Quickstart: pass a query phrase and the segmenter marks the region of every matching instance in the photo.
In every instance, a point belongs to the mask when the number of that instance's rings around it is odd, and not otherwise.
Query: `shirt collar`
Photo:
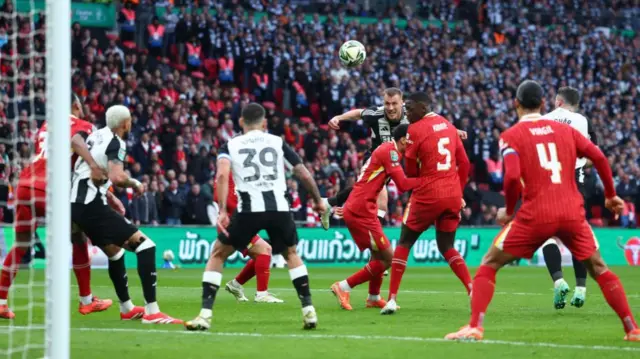
[[[535,121],[541,119],[542,115],[539,113],[531,113],[533,114],[528,114],[521,117],[519,121],[521,122],[530,121]]]

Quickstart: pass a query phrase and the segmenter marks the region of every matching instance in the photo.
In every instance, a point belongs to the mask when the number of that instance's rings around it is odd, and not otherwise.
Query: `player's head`
[[[400,89],[393,87],[384,90],[384,94],[383,99],[385,115],[386,115],[387,119],[398,121],[402,118],[403,93]]]
[[[244,108],[241,114],[240,123],[245,133],[252,130],[260,129],[265,130],[266,128],[266,118],[265,120],[266,113],[265,109],[260,104],[256,103],[248,103]]]
[[[414,123],[418,121],[424,117],[428,113],[429,103],[429,96],[424,92],[416,92],[409,95],[405,103],[405,106],[407,114],[407,118],[410,123]]]
[[[82,102],[78,96],[72,92],[71,97],[71,114],[76,117],[80,118],[84,117],[83,106]]]
[[[107,127],[111,129],[115,133],[123,139],[126,139],[131,130],[132,121],[131,114],[129,110],[126,106],[120,105],[115,105],[108,108],[106,112],[106,121]]]
[[[530,113],[540,113],[541,109],[544,105],[544,93],[541,85],[534,81],[530,80],[525,80],[518,86],[516,94],[515,105],[519,118]]]
[[[580,94],[578,90],[572,87],[567,86],[565,87],[561,87],[558,91],[555,100],[555,108],[561,107],[565,108],[571,111],[576,111],[579,105],[580,99]]]
[[[404,153],[407,145],[406,138],[408,130],[409,125],[405,124],[399,124],[393,131],[392,135],[397,148],[400,153]]]

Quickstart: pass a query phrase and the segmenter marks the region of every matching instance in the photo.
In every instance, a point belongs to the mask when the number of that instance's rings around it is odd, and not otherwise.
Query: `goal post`
[[[47,194],[47,233],[46,237],[47,249],[46,279],[45,350],[45,358],[56,359],[68,359],[70,355],[70,278],[69,265],[71,261],[70,238],[71,217],[69,196],[71,175],[70,144],[71,57],[71,0],[46,0],[46,113],[48,136],[47,146],[48,155],[47,178],[48,183]]]

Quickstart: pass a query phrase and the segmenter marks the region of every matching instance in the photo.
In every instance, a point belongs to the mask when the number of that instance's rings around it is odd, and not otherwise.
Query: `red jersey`
[[[540,117],[540,115],[530,115],[524,117],[515,125],[501,135],[500,146],[505,162],[505,193],[507,213],[512,213],[520,191],[523,190],[523,203],[515,217],[523,223],[534,220],[538,223],[549,223],[563,221],[584,220],[585,214],[583,199],[577,187],[574,170],[576,159],[585,156],[592,159],[594,151],[601,153],[588,139],[570,126]],[[608,196],[616,195],[612,184],[605,184],[605,191]]]
[[[462,191],[466,183],[469,169],[469,161],[455,127],[446,118],[434,113],[430,113],[414,124],[409,125],[407,137],[407,149],[405,153],[407,170],[407,174],[412,177],[419,176],[422,183],[414,190],[413,195],[417,201],[426,201],[431,202],[438,199],[462,196]]]
[[[402,156],[397,149],[395,141],[391,141],[382,144],[374,150],[369,159],[363,166],[359,176],[345,204],[346,208],[361,216],[371,216],[375,217],[377,212],[377,199],[380,192],[387,182],[389,176],[402,192],[407,191],[417,187],[421,180],[417,178],[407,179],[400,163]]]
[[[235,213],[238,203],[238,199],[237,195],[235,191],[235,185],[233,181],[233,176],[229,176],[229,189],[227,199],[227,213],[231,214]],[[214,201],[216,202],[218,201],[217,188],[217,180],[214,183]]]
[[[29,165],[22,170],[20,174],[18,186],[28,187],[46,191],[47,147],[47,123],[45,122],[38,131],[35,141],[35,156]],[[87,135],[91,134],[95,126],[91,123],[78,118],[74,116],[70,116],[71,138],[76,134],[84,132]]]

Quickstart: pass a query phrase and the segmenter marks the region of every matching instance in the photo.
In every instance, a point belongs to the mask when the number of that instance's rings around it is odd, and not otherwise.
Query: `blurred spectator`
[[[184,209],[186,203],[186,199],[184,193],[178,189],[178,181],[174,179],[170,183],[169,187],[165,191],[163,195],[164,214],[168,225],[181,225],[181,219]]]
[[[145,192],[142,196],[133,198],[131,205],[131,217],[135,224],[139,225],[143,224],[147,225],[151,224],[156,225],[159,223],[158,210],[156,199],[157,189],[153,190],[148,184],[144,183]]]
[[[187,195],[182,224],[201,225],[211,225],[207,213],[207,205],[212,202],[212,197],[206,197],[201,191],[199,184],[194,184],[191,188],[191,192]]]

